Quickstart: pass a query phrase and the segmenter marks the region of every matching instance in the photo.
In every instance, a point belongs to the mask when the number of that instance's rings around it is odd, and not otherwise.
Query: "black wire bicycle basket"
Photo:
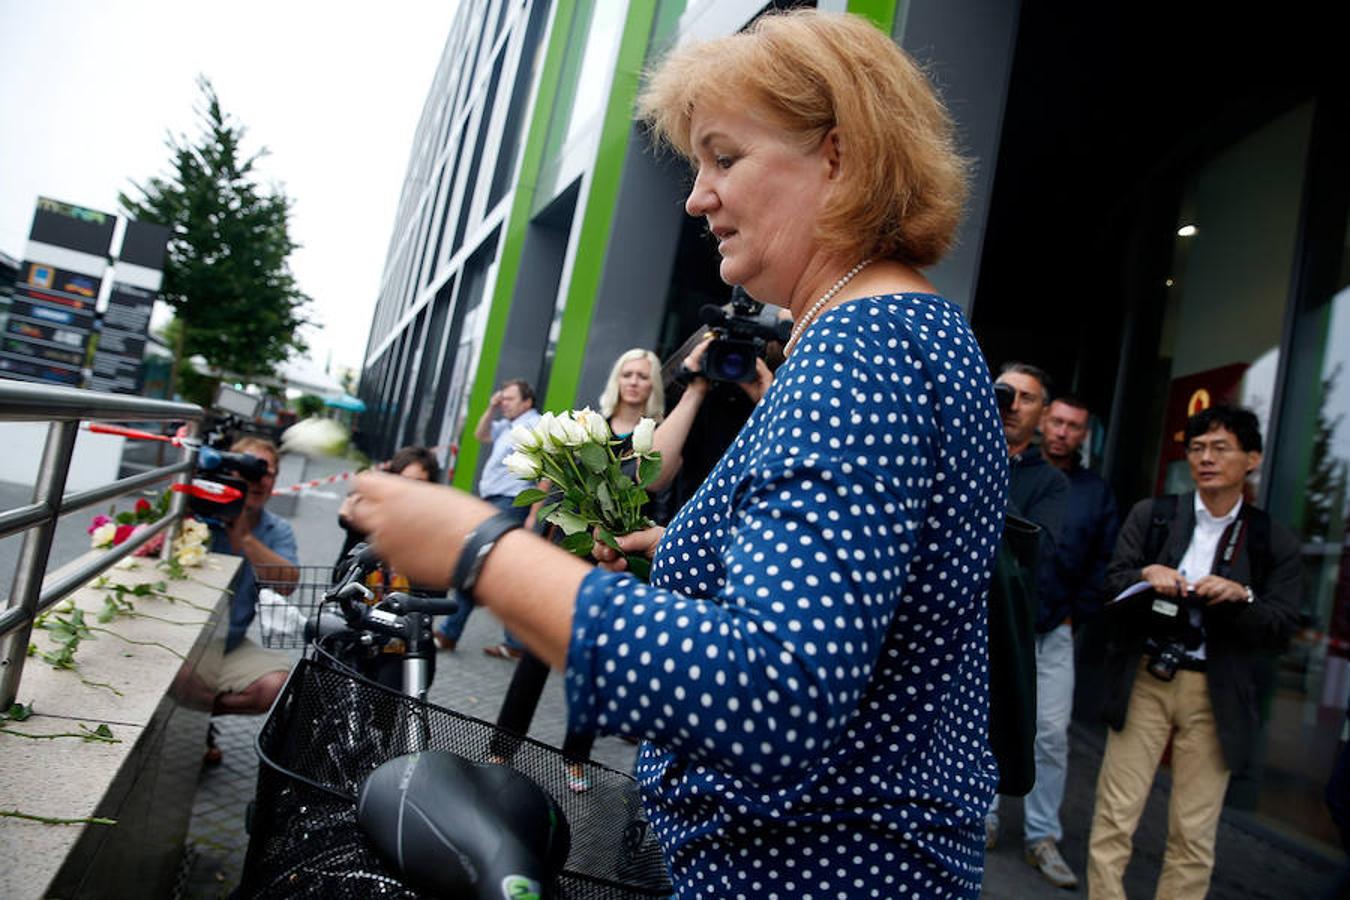
[[[670,896],[673,892],[659,850],[640,806],[637,785],[630,776],[592,762],[586,763],[592,789],[578,794],[566,788],[565,757],[556,749],[473,718],[399,694],[317,660],[303,659],[297,664],[256,739],[261,766],[240,896],[262,898],[418,898],[422,896],[399,881],[382,862],[356,822],[356,796],[364,776],[387,760],[417,750],[446,750],[476,761],[501,759],[548,792],[562,808],[571,829],[571,848],[558,884],[558,896],[567,900],[621,900]]]
[[[301,566],[293,567],[297,574],[296,580],[283,580],[273,577],[276,573],[264,566],[257,569],[258,605],[257,613],[262,645],[271,649],[298,649],[306,646],[305,625],[322,603],[324,595],[332,586],[332,567]]]

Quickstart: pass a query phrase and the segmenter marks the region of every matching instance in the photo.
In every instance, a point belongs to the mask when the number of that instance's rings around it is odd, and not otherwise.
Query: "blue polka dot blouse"
[[[833,308],[810,327],[734,443],[663,535],[648,587],[629,575],[594,570],[577,597],[565,679],[571,728],[644,737],[637,772],[647,809],[681,898],[977,897],[983,870],[983,818],[996,784],[996,764],[987,742],[988,689],[985,596],[1005,503],[1007,452],[987,366],[958,307],[930,294],[862,298]]]

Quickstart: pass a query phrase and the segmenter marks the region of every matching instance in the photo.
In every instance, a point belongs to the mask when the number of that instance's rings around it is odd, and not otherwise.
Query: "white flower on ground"
[[[539,479],[541,469],[539,461],[531,455],[521,452],[515,452],[505,457],[504,464],[515,477],[531,481]]]
[[[653,447],[653,437],[656,424],[653,419],[644,417],[640,419],[633,432],[632,440],[634,452],[638,454],[647,454],[651,452]]]
[[[117,526],[110,522],[100,526],[91,533],[91,547],[96,548],[108,547],[111,546],[115,537]]]
[[[182,540],[190,536],[193,541],[203,544],[209,539],[210,535],[209,527],[205,523],[193,518],[186,518],[182,523],[181,528]]]
[[[176,557],[180,565],[187,567],[192,567],[200,565],[205,559],[206,555],[203,547],[197,544],[191,544],[184,547],[177,552]]]

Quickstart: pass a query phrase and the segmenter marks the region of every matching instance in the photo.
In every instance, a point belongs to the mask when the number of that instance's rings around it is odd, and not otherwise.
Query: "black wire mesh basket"
[[[294,567],[298,573],[296,581],[273,577],[278,574],[265,567],[256,567],[258,594],[258,621],[263,646],[272,649],[298,649],[306,646],[305,624],[323,602],[323,595],[333,584],[331,567],[302,566]]]
[[[446,750],[475,761],[502,760],[548,792],[561,807],[570,826],[571,848],[557,887],[557,896],[566,900],[617,900],[668,897],[673,893],[660,852],[641,809],[636,782],[627,775],[592,762],[585,763],[592,788],[580,794],[567,789],[565,757],[558,750],[528,738],[514,735],[483,721],[410,698],[313,659],[300,660],[257,737],[260,765],[250,842],[239,895],[260,898],[418,898],[423,896],[400,882],[384,864],[356,822],[356,795],[366,774],[387,760],[417,750]]]

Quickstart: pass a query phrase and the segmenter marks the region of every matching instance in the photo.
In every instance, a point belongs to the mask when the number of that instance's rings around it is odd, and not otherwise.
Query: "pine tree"
[[[244,158],[241,146],[246,130],[224,112],[212,84],[204,77],[198,80],[205,107],[198,110],[200,135],[193,141],[182,135],[166,141],[172,155],[172,175],[133,185],[140,196],[118,195],[124,211],[134,219],[159,223],[172,229],[161,296],[175,309],[179,361],[198,354],[214,367],[247,380],[268,376],[292,353],[306,349],[298,329],[308,323],[302,311],[309,298],[298,289],[287,259],[298,246],[289,235],[288,224],[291,202],[280,188],[261,189],[252,172],[265,150]]]

